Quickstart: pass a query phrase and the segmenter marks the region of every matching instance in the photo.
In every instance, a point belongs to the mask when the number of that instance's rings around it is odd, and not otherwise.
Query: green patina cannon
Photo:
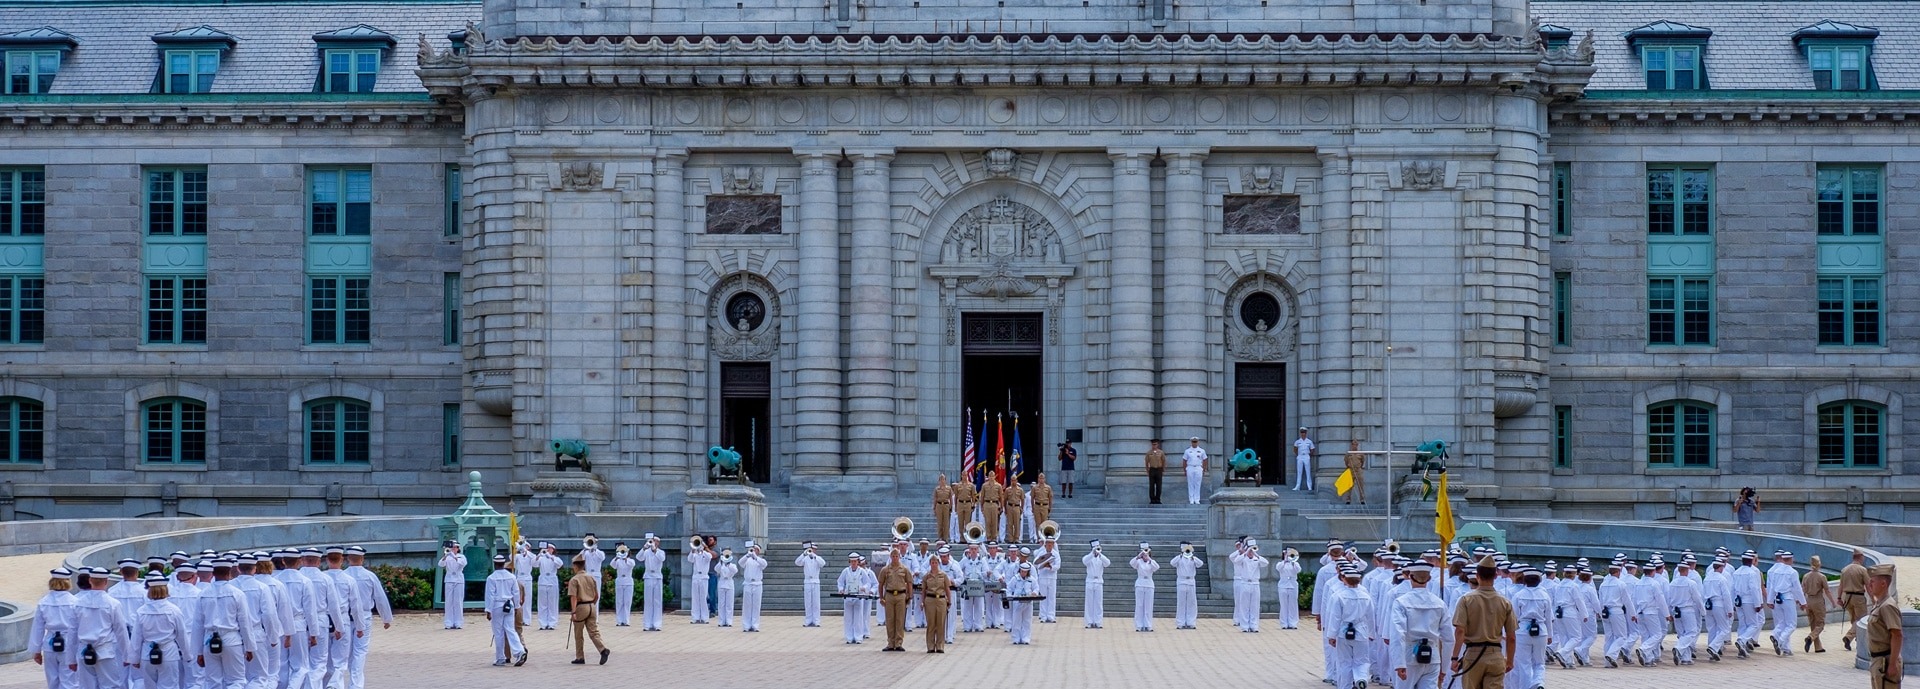
[[[1260,479],[1261,461],[1256,452],[1250,448],[1246,448],[1235,453],[1228,462],[1228,473],[1227,480],[1230,484],[1233,480],[1248,480],[1257,485]]]
[[[742,464],[743,460],[741,454],[733,449],[714,446],[707,451],[708,464],[712,476],[716,478],[732,478],[744,484],[746,480]]]
[[[591,471],[591,465],[587,458],[590,452],[587,444],[584,440],[574,439],[555,439],[550,442],[550,448],[555,455],[555,471],[563,471],[570,467],[577,467],[584,471]]]
[[[1415,458],[1410,468],[1410,474],[1419,474],[1422,481],[1422,499],[1433,499],[1435,495],[1434,475],[1447,473],[1446,460],[1448,456],[1448,447],[1446,441],[1435,439],[1417,445]]]

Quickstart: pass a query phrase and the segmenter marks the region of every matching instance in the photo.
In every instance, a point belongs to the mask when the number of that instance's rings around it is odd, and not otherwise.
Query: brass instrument
[[[690,551],[700,551],[705,549],[705,543],[703,538],[697,535],[688,537],[689,547]]]
[[[1195,549],[1193,545],[1189,544],[1182,544],[1181,549],[1182,553],[1188,555],[1192,555]]]
[[[914,531],[914,524],[912,520],[905,516],[900,516],[894,520],[891,531],[895,539],[900,540],[909,539]]]
[[[582,539],[583,548],[588,549],[593,549],[597,543],[597,538],[592,535],[588,535]]]
[[[966,542],[970,544],[977,545],[983,543],[986,539],[985,528],[983,523],[978,521],[972,521],[967,523],[963,530]]]
[[[1056,540],[1060,535],[1060,526],[1056,521],[1049,519],[1038,525],[1037,530],[1042,540]]]

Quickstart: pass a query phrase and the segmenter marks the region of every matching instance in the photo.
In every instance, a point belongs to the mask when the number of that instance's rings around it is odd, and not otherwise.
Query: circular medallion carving
[[[737,328],[743,321],[746,325],[744,332],[758,331],[766,319],[766,304],[758,295],[751,292],[740,292],[729,299],[725,308],[725,313],[728,324]]]
[[[1207,97],[1200,100],[1197,107],[1198,115],[1201,120],[1208,123],[1217,123],[1224,117],[1226,107],[1224,101],[1217,97]]]
[[[1464,111],[1464,104],[1463,99],[1455,95],[1447,95],[1439,98],[1435,104],[1436,115],[1440,120],[1451,122],[1459,120]]]
[[[570,101],[564,98],[547,101],[543,106],[542,114],[545,121],[549,124],[559,124],[565,122],[571,114]]]
[[[619,123],[623,118],[625,109],[624,104],[620,99],[613,97],[604,97],[597,102],[595,109],[595,114],[598,121],[605,124],[612,124]]]
[[[1692,251],[1690,247],[1682,246],[1674,246],[1668,248],[1668,260],[1671,265],[1688,265],[1692,259]]]
[[[1382,113],[1386,119],[1397,122],[1405,120],[1410,113],[1410,103],[1408,99],[1402,96],[1394,95],[1384,100],[1382,104]]]
[[[852,99],[843,97],[833,100],[829,109],[829,115],[836,123],[847,124],[853,121],[858,110],[857,104]]]
[[[1836,253],[1835,258],[1840,264],[1850,266],[1856,266],[1862,264],[1863,253],[1859,246],[1841,246]]]
[[[1170,118],[1172,109],[1171,102],[1164,98],[1156,97],[1149,99],[1145,105],[1145,115],[1151,122],[1162,123]]]
[[[726,116],[729,123],[734,124],[744,124],[750,120],[753,110],[751,102],[743,98],[735,98],[729,100],[726,106]]]
[[[20,266],[25,265],[28,259],[28,254],[25,248],[16,246],[14,247],[7,247],[3,256],[0,256],[0,260],[4,260],[5,264],[11,266]]]
[[[1304,116],[1308,121],[1317,123],[1326,121],[1331,116],[1331,107],[1329,101],[1323,97],[1315,96],[1306,99],[1303,104]]]
[[[1116,119],[1120,108],[1116,100],[1104,97],[1095,99],[1092,104],[1092,115],[1095,120],[1102,123],[1111,123]]]
[[[1258,122],[1271,122],[1278,116],[1278,104],[1272,97],[1259,96],[1251,99],[1251,117]]]
[[[958,98],[942,98],[936,102],[935,113],[940,122],[947,124],[952,124],[958,121],[962,113],[962,106]]]
[[[781,100],[778,107],[778,116],[783,123],[790,124],[798,123],[804,116],[806,108],[804,102],[797,98],[787,97]]]
[[[1279,324],[1282,313],[1282,306],[1277,298],[1267,292],[1256,292],[1248,296],[1243,300],[1239,310],[1239,315],[1242,322],[1248,329],[1258,331],[1274,329]]]
[[[334,246],[329,249],[327,255],[328,260],[332,265],[341,266],[348,264],[352,257],[352,250],[345,246]]]
[[[164,260],[168,266],[183,266],[187,264],[189,257],[189,251],[184,247],[178,246],[166,247],[164,256]]]
[[[1040,107],[1041,120],[1050,124],[1058,124],[1065,118],[1068,108],[1063,99],[1055,97],[1043,100]]]
[[[889,98],[883,106],[883,115],[887,122],[893,124],[900,124],[906,121],[910,112],[909,102],[902,98]]]
[[[987,115],[991,121],[998,124],[1004,124],[1012,121],[1015,115],[1016,105],[1010,98],[995,98],[987,104]]]
[[[692,124],[699,120],[700,112],[700,104],[692,98],[683,98],[675,102],[673,111],[676,121],[681,124]]]

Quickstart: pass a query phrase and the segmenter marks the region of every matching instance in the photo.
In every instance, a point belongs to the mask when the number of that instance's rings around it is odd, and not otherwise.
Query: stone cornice
[[[0,102],[0,126],[194,126],[275,125],[430,127],[455,126],[464,121],[464,110],[432,101],[356,102],[304,102],[296,100],[273,102],[200,100],[175,102],[119,101],[103,98],[68,102]]]
[[[1616,94],[1554,106],[1549,119],[1554,124],[1610,125],[1643,123],[1648,124],[1695,122],[1730,123],[1795,122],[1799,123],[1842,124],[1920,122],[1920,93],[1884,94],[1888,97],[1866,98],[1809,91],[1792,93],[1716,94],[1682,98],[1620,97]]]

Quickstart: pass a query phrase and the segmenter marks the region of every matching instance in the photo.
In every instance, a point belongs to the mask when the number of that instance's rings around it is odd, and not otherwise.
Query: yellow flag
[[[517,520],[517,514],[509,513],[509,526],[506,550],[508,556],[509,568],[511,570],[517,545],[520,539],[520,535]]]
[[[1441,541],[1443,547],[1451,543],[1454,539],[1456,531],[1448,496],[1447,481],[1447,472],[1440,473],[1436,505],[1436,514],[1435,530]]]
[[[1337,494],[1343,496],[1353,488],[1354,482],[1353,474],[1351,469],[1346,469],[1342,474],[1338,476],[1334,484]]]

